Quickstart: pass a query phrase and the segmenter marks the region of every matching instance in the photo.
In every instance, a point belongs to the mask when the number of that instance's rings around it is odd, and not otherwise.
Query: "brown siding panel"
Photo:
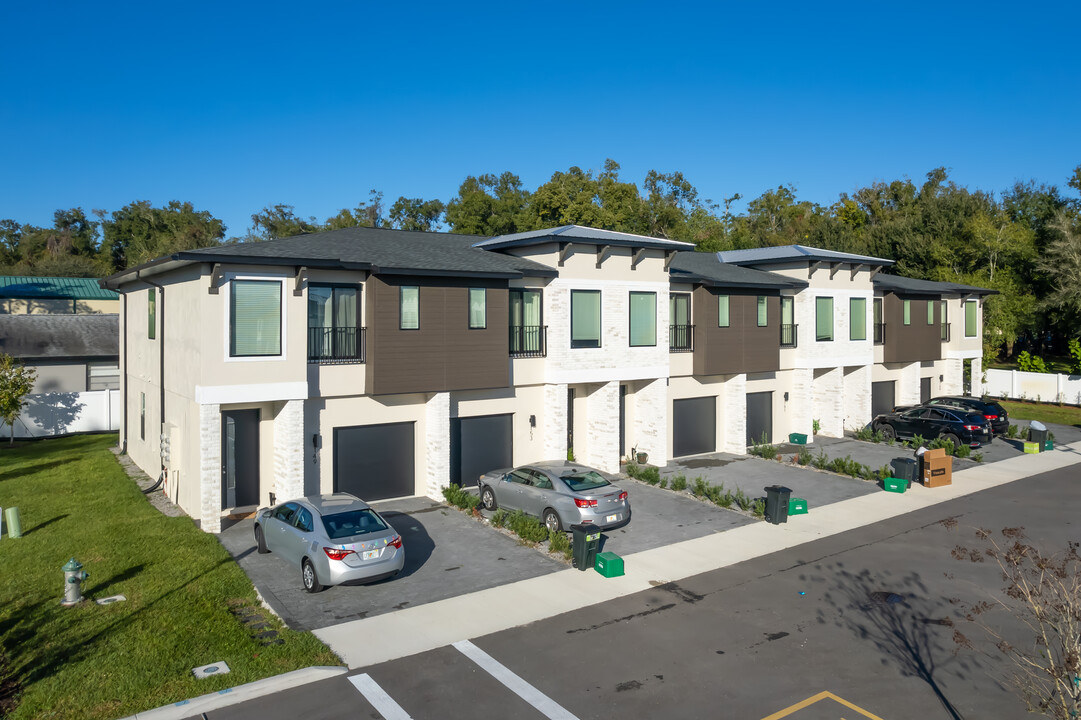
[[[695,326],[695,345],[693,353],[693,371],[695,375],[721,375],[775,371],[780,368],[780,300],[778,295],[767,295],[767,326],[757,327],[757,293],[701,287],[694,291],[692,301]],[[726,294],[730,297],[730,327],[717,328],[717,297]]]
[[[890,293],[883,296],[883,321],[886,327],[883,349],[883,362],[907,363],[941,359],[941,315],[940,298],[905,296]],[[906,298],[911,301],[911,324],[907,326],[903,324],[903,302]],[[926,302],[933,302],[936,321],[931,326],[926,323]]]

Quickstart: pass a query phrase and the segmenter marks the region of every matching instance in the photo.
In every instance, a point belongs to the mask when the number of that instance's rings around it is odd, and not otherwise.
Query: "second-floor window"
[[[873,303],[874,344],[884,344],[885,326],[883,322],[883,302],[882,298],[874,298]]]
[[[308,287],[308,304],[309,360],[319,361],[340,360],[358,360],[362,358],[358,336],[358,288],[351,286],[319,286],[313,285]]]
[[[757,296],[757,327],[765,327],[768,323],[768,308],[767,297],[763,296]]]
[[[650,292],[630,292],[630,310],[629,343],[631,347],[656,346],[656,319],[657,315],[656,298],[656,293]]]
[[[727,295],[720,295],[718,298],[718,327],[730,327],[730,297]]]
[[[156,288],[150,288],[148,291],[148,339],[152,340],[156,338]]]
[[[230,357],[281,356],[281,308],[282,282],[275,280],[233,280],[231,284],[230,301]]]
[[[571,348],[601,348],[601,290],[571,290]]]
[[[686,293],[671,293],[669,297],[670,337],[670,350],[692,350],[691,303],[691,295]]]
[[[415,286],[402,286],[400,289],[400,329],[405,330],[415,330],[419,329],[419,287]]]
[[[470,288],[468,296],[469,302],[468,315],[469,329],[486,329],[486,289],[482,288]]]
[[[510,352],[514,355],[539,356],[545,353],[545,340],[542,322],[542,295],[540,290],[511,289],[509,294]]]
[[[850,298],[850,340],[866,340],[866,298]]]
[[[816,300],[816,341],[833,341],[833,297],[818,297]]]
[[[973,300],[964,302],[965,318],[965,337],[976,337],[977,333],[977,302]]]
[[[906,326],[911,325],[911,300],[902,300],[903,310],[903,324]]]
[[[780,299],[781,323],[781,345],[784,347],[797,347],[797,340],[796,327],[794,323],[794,298],[790,296],[782,296]]]
[[[927,325],[934,325],[934,302],[931,300],[927,300]]]

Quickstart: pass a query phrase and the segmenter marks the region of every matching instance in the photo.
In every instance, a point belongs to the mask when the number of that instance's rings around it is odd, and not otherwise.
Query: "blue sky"
[[[864,184],[908,176],[916,180],[941,164],[959,184],[997,192],[1027,178],[1062,186],[1081,158],[1081,73],[1076,49],[1081,7],[1076,3],[596,3],[376,3],[356,1],[312,3],[9,3],[0,13],[5,33],[0,48],[0,217],[49,226],[56,208],[116,209],[133,200],[186,200],[224,220],[231,236],[245,233],[252,213],[271,203],[293,204],[300,215],[322,218],[366,199],[371,187],[384,191],[388,204],[398,196],[450,199],[465,175],[512,170],[531,189],[571,165],[599,170],[608,156],[622,164],[622,178],[640,183],[647,170],[682,171],[705,197],[718,201],[737,192],[750,199],[779,184],[794,184],[798,197],[826,204]]]

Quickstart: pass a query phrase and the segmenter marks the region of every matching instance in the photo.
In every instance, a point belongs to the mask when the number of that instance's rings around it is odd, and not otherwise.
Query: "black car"
[[[979,414],[946,407],[932,407],[923,405],[909,408],[898,408],[894,412],[877,416],[873,422],[873,428],[888,438],[895,437],[907,439],[918,435],[927,440],[939,438],[951,441],[956,447],[962,443],[975,447],[992,441],[992,431],[988,420]]]
[[[989,421],[994,434],[1003,435],[1007,433],[1009,425],[1009,419],[1006,409],[997,402],[992,400],[986,401],[976,397],[958,396],[945,396],[931,399],[921,405],[925,406],[955,408],[962,411],[978,413]]]

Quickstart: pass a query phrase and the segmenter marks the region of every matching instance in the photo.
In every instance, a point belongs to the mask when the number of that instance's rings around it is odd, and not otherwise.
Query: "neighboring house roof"
[[[947,294],[972,295],[986,295],[999,294],[996,290],[989,289],[949,282],[930,281],[892,275],[886,275],[879,273],[872,279],[876,290],[905,294],[933,295],[938,296]]]
[[[135,278],[159,273],[180,265],[196,262],[261,264],[369,270],[376,274],[397,274],[517,278],[525,275],[556,276],[557,270],[536,262],[472,247],[480,238],[476,236],[358,227],[302,235],[260,242],[241,243],[180,252],[116,274],[102,281],[108,287],[116,287]]]
[[[720,262],[716,253],[685,251],[676,254],[670,265],[670,278],[672,282],[689,282],[717,286],[775,289],[786,288],[806,288],[809,282],[774,273],[746,268]]]
[[[549,242],[570,242],[577,241],[593,244],[601,244],[679,250],[693,249],[694,245],[689,243],[575,225],[566,225],[559,227],[504,235],[475,242],[474,247],[489,249],[488,250],[541,244]]]
[[[894,261],[875,257],[815,248],[799,245],[769,247],[717,252],[720,262],[741,265],[757,265],[786,263],[796,261],[813,261],[842,262],[877,265],[895,265]]]
[[[0,351],[20,359],[114,357],[119,357],[119,323],[117,314],[32,314],[28,315],[0,315]]]
[[[118,293],[101,287],[98,279],[89,278],[24,276],[0,276],[0,298],[25,298],[36,299],[59,298],[78,300],[118,300]]]

